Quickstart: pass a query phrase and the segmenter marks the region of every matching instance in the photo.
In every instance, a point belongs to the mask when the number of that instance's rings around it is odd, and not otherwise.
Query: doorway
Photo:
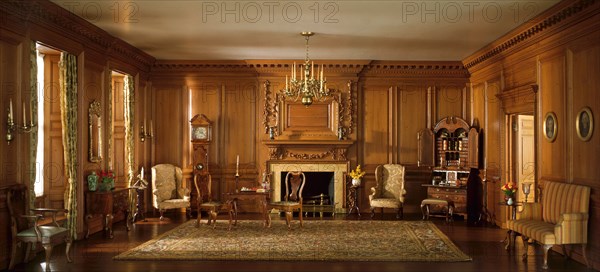
[[[511,116],[512,131],[510,140],[512,148],[510,153],[511,169],[510,173],[511,179],[515,182],[519,189],[517,191],[517,201],[522,202],[534,202],[535,196],[535,146],[535,129],[534,116],[531,114],[515,114]]]

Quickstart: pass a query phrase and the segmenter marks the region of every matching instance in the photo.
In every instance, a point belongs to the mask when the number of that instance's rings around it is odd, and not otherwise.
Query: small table
[[[113,230],[112,225],[115,212],[120,211],[124,212],[127,231],[130,231],[129,221],[127,217],[129,212],[129,188],[121,188],[105,192],[97,191],[90,191],[86,192],[85,200],[86,202],[86,216],[85,216],[87,228],[85,238],[89,238],[90,228],[90,221],[94,214],[101,214],[103,218],[103,230],[107,232],[110,238],[113,238]]]
[[[148,221],[146,220],[142,204],[143,202],[144,196],[144,192],[146,187],[132,186],[130,188],[135,190],[137,199],[136,208],[135,212],[132,217],[132,223],[135,223],[136,219],[138,219],[138,215],[140,219],[144,219],[144,222]]]
[[[523,202],[515,202],[511,205],[508,204],[504,201],[497,203],[511,208],[511,218],[512,220],[516,220],[517,208],[518,206],[522,206],[523,204]],[[500,242],[505,243],[506,243],[505,249],[508,250],[510,246],[511,241],[510,237],[512,232],[510,229],[506,231],[508,232],[507,233],[505,239]]]
[[[358,194],[361,187],[360,185],[356,186],[352,185],[348,187],[348,191],[347,202],[349,209],[347,216],[351,214],[355,209],[357,214],[360,218],[359,199]]]
[[[233,211],[234,221],[233,225],[237,225],[237,218],[238,210],[237,205],[238,201],[242,200],[258,200],[262,208],[263,217],[265,221],[264,226],[267,226],[269,218],[268,209],[267,211],[267,206],[270,200],[270,191],[263,192],[249,191],[239,191],[241,192],[225,193],[228,202],[232,202],[230,206]]]

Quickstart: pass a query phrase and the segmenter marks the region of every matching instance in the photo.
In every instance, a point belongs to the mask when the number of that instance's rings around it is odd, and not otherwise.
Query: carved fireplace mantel
[[[345,161],[347,160],[347,149],[355,142],[352,140],[270,140],[262,142],[269,148],[269,160],[322,160]]]

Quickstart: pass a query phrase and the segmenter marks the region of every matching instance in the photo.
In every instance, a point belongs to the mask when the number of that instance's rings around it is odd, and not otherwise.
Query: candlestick
[[[9,113],[8,120],[9,118],[9,123],[13,123],[14,119],[13,121],[13,110],[12,97],[10,100],[9,109]]]
[[[239,176],[239,155],[237,155],[236,164],[236,176]]]
[[[30,125],[32,128],[34,124],[33,109],[33,108],[31,104],[30,105]]]
[[[25,102],[22,103],[23,107],[22,109],[23,115],[23,125],[24,127],[27,126],[26,111],[25,106]]]

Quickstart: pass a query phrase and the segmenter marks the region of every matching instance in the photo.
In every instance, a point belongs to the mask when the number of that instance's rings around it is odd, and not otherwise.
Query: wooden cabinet
[[[479,140],[480,136],[479,129],[469,126],[466,121],[460,118],[451,116],[442,119],[432,129],[424,129],[418,133],[418,165],[428,167],[432,170],[430,184],[424,184],[427,188],[428,198],[444,199],[453,201],[455,206],[455,214],[465,215],[468,219],[477,218],[481,210],[481,182],[478,175],[480,157]]]
[[[127,215],[129,211],[129,188],[122,188],[106,192],[95,191],[95,192],[88,191],[85,195],[86,211],[86,223],[87,227],[86,234],[86,238],[89,236],[91,225],[90,221],[94,215],[101,215],[103,220],[102,225],[103,230],[107,231],[111,239],[113,236],[112,225],[115,212],[123,212],[126,223],[127,230],[130,229],[128,220],[127,219]]]

